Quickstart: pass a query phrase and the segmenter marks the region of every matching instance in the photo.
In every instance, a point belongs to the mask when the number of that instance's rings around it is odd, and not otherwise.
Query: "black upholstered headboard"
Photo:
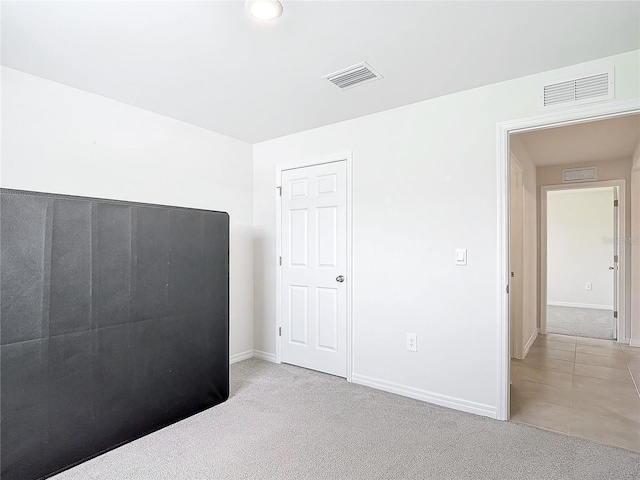
[[[9,190],[0,190],[0,203],[1,473],[2,480],[42,478],[226,400],[229,393],[229,216],[220,212]]]

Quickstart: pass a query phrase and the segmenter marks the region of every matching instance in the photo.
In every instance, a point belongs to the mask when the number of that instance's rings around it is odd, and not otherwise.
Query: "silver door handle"
[[[344,282],[345,278],[345,277],[341,275],[336,278],[336,281],[340,283]]]
[[[614,270],[614,268],[615,267],[611,266],[610,265],[609,270]]]

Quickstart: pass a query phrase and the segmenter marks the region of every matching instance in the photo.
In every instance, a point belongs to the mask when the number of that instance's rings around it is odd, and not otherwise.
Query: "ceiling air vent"
[[[582,104],[604,100],[614,99],[614,72],[612,68],[608,70],[573,78],[544,85],[540,97],[541,108],[543,109]]]
[[[593,181],[597,180],[597,167],[586,168],[563,169],[563,183],[581,182],[588,181]]]
[[[383,77],[365,62],[363,62],[322,77],[341,89],[343,90],[379,79]]]

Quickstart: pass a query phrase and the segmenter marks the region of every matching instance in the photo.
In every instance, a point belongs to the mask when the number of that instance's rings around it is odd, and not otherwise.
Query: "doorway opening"
[[[620,238],[625,238],[619,232],[619,225],[624,233],[624,223],[619,221],[619,198],[622,185],[612,186],[584,186],[580,188],[562,188],[544,187],[541,192],[543,209],[542,213],[545,233],[541,235],[543,257],[540,261],[546,263],[546,305],[542,305],[545,321],[540,330],[542,334],[548,333],[607,340],[617,340],[619,330],[618,293],[622,293],[618,287],[620,270],[618,246]]]
[[[509,288],[503,313],[508,315],[507,327],[509,332],[504,344],[509,350],[509,374],[505,376],[506,418],[566,434],[640,451],[640,411],[636,408],[640,401],[640,371],[633,368],[640,359],[640,349],[631,345],[631,297],[640,293],[630,290],[632,242],[626,232],[633,231],[632,199],[640,194],[634,179],[634,159],[640,148],[640,117],[636,103],[629,111],[622,107],[616,113],[569,118],[564,122],[545,122],[543,117],[519,124],[519,128],[502,127],[509,149],[500,155],[508,161],[503,169],[507,216],[505,279]]]

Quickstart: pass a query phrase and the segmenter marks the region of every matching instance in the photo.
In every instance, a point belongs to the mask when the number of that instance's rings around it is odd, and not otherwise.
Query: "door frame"
[[[276,248],[274,262],[276,269],[276,326],[274,334],[276,339],[276,363],[281,364],[281,337],[279,331],[282,324],[282,306],[281,302],[282,286],[282,273],[279,263],[279,259],[282,253],[282,198],[280,194],[282,182],[282,173],[289,170],[344,161],[346,165],[346,224],[347,262],[345,275],[346,279],[346,344],[346,380],[352,382],[353,362],[353,267],[352,263],[353,239],[353,153],[349,151],[344,153],[313,159],[276,165]]]
[[[615,273],[617,285],[617,301],[618,317],[616,321],[617,343],[628,343],[627,326],[626,303],[626,246],[624,242],[620,246],[620,239],[626,239],[626,202],[625,179],[618,180],[572,183],[540,186],[540,280],[539,303],[540,334],[547,334],[547,317],[546,312],[548,279],[547,262],[547,194],[552,191],[573,190],[585,190],[590,188],[611,187],[618,187],[618,207],[614,214],[618,217],[616,234],[618,241],[618,269]]]
[[[509,138],[510,134],[582,123],[627,115],[640,113],[640,97],[628,100],[601,103],[562,110],[516,120],[497,123],[496,128],[498,202],[497,243],[498,270],[497,295],[498,309],[497,328],[498,338],[497,359],[498,378],[497,393],[497,420],[508,420],[510,411],[509,381],[510,377],[510,357],[509,300],[507,291],[509,282],[509,192],[510,184],[509,173],[510,145]]]

